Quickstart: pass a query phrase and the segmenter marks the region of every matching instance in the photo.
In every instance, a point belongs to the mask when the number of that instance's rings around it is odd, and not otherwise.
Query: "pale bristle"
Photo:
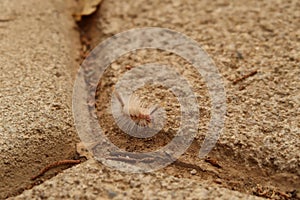
[[[157,105],[153,106],[146,106],[146,104],[140,100],[138,96],[133,95],[129,98],[124,99],[115,91],[115,95],[118,101],[114,104],[113,108],[114,116],[116,117],[117,123],[122,130],[128,133],[130,133],[136,136],[141,137],[146,134],[154,131],[150,129],[160,128],[161,125],[156,122],[160,123],[164,121],[163,119],[155,119],[162,116],[163,112]],[[135,135],[140,134],[142,135]]]
[[[141,101],[136,95],[132,95],[127,104],[127,105],[125,104],[123,108],[123,112],[129,116],[134,121],[139,125],[142,126],[150,126],[151,122],[150,109],[150,107],[145,107],[145,104],[141,102]]]

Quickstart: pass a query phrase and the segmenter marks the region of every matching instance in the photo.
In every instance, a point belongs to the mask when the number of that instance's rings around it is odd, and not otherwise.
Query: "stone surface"
[[[256,163],[262,168],[269,167],[279,171],[287,171],[300,175],[300,158],[299,154],[300,148],[300,128],[299,124],[300,118],[300,72],[299,61],[300,55],[299,30],[300,24],[298,7],[300,6],[297,0],[288,2],[284,1],[229,1],[225,0],[211,1],[184,1],[178,0],[174,1],[168,0],[163,1],[157,0],[149,2],[144,0],[121,1],[105,0],[100,7],[97,24],[91,31],[100,32],[99,37],[94,37],[95,44],[100,41],[115,34],[129,29],[143,27],[160,27],[169,28],[187,35],[201,44],[215,62],[224,79],[227,96],[227,119],[224,133],[219,140],[220,151],[227,149],[236,159],[246,163]],[[259,73],[235,85],[233,81],[255,70]],[[136,59],[150,60],[151,54]]]
[[[75,25],[71,17],[71,2],[54,1],[43,1],[43,3],[33,0],[26,1],[2,0],[0,8],[0,72],[0,180],[0,199],[18,193],[32,184],[29,178],[36,174],[47,164],[57,160],[74,156],[75,150],[75,143],[77,136],[73,124],[71,112],[72,76],[77,67],[75,60],[76,52],[80,46],[78,33],[74,29]]]
[[[192,198],[197,199],[260,199],[250,195],[255,193],[269,198],[274,194],[277,199],[299,195],[300,159],[299,155],[300,87],[300,64],[299,0],[285,1],[226,0],[208,1],[155,0],[151,1],[139,0],[120,1],[112,0],[103,0],[90,28],[93,45],[121,31],[137,27],[154,26],[170,28],[183,33],[199,42],[213,59],[223,77],[227,94],[227,119],[224,132],[211,155],[210,163],[198,159],[197,155],[209,116],[209,97],[205,88],[189,68],[180,71],[199,87],[195,89],[201,102],[202,119],[196,144],[181,160],[189,164],[173,165],[154,173],[146,174],[127,174],[109,169],[91,159],[56,176],[12,199],[100,199],[104,198],[127,199],[154,199]],[[2,180],[0,184],[0,198],[15,195],[25,188],[31,188],[33,183],[28,180],[46,164],[65,158],[69,158],[74,154],[76,135],[72,121],[71,106],[72,79],[76,66],[74,62],[78,40],[68,3],[56,0],[46,1],[42,4],[32,0],[25,1],[3,0],[0,10],[0,42],[1,48],[0,67],[3,72],[0,76],[0,176]],[[143,52],[126,63],[128,65],[150,61],[152,55],[160,61],[164,57],[154,53]],[[114,72],[110,72],[104,85],[110,86],[124,68],[123,62],[111,65]],[[234,84],[235,80],[257,69],[256,75]],[[179,70],[182,62],[175,59],[176,66]],[[132,147],[137,144],[129,141],[128,145]],[[41,180],[49,178],[48,172]]]
[[[30,190],[25,192],[14,199],[91,199],[204,199],[208,200],[223,199],[250,199],[248,200],[263,199],[255,196],[248,195],[222,188],[214,184],[202,183],[185,179],[181,179],[161,173],[139,174],[131,174],[123,173],[106,168],[93,160],[90,160],[78,166],[74,167],[65,171],[57,176]]]

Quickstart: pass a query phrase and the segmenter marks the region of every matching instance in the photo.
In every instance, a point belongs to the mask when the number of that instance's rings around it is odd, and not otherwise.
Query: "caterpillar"
[[[128,98],[126,100],[122,98],[120,94],[114,91],[114,94],[117,100],[114,105],[113,108],[115,115],[117,123],[121,129],[127,133],[130,133],[136,136],[136,134],[144,134],[140,132],[144,132],[146,134],[147,130],[149,130],[157,128],[159,123],[158,122],[163,120],[158,120],[159,116],[160,116],[160,112],[158,112],[160,107],[157,105],[146,106],[144,102],[141,101],[139,97],[133,94]]]

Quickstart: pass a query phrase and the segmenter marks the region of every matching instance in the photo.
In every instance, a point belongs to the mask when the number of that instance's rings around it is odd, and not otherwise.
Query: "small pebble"
[[[215,179],[214,182],[218,184],[222,184],[222,180],[220,179]]]
[[[198,172],[196,171],[198,170],[194,169],[190,171],[191,175],[194,175]]]
[[[112,65],[111,63],[111,68],[114,70],[119,70],[120,69],[120,65],[113,63]]]

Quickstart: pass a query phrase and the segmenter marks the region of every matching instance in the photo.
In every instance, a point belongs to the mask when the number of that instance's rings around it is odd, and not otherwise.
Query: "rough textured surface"
[[[216,1],[154,1],[148,2],[143,0],[121,1],[106,0],[102,3],[97,23],[98,31],[100,31],[99,37],[95,37],[94,41],[100,41],[109,36],[131,28],[150,26],[166,27],[181,32],[198,41],[214,60],[224,78],[228,102],[228,106],[226,131],[220,139],[220,144],[230,148],[237,158],[246,161],[256,162],[260,167],[267,166],[275,169],[289,171],[300,175],[299,136],[300,106],[300,72],[299,61],[300,56],[299,29],[300,25],[299,16],[299,1],[229,1],[220,0]],[[258,70],[257,74],[253,77],[234,85],[232,81],[254,70]]]
[[[0,180],[0,199],[15,194],[32,185],[30,177],[37,174],[46,164],[60,159],[73,157],[75,150],[75,140],[77,136],[73,126],[71,110],[72,79],[71,74],[76,70],[75,55],[75,49],[79,47],[78,35],[71,17],[70,4],[55,0],[39,2],[34,0],[24,1],[18,1],[2,0],[0,8],[0,72]]]
[[[142,0],[134,1],[115,1],[107,0],[102,2],[99,12],[91,20],[93,25],[88,30],[93,46],[104,39],[127,29],[149,26],[170,28],[183,33],[199,42],[214,60],[223,77],[227,94],[227,118],[225,130],[214,150],[210,155],[218,160],[224,168],[216,174],[225,182],[224,186],[249,193],[254,192],[250,189],[262,185],[266,187],[276,187],[281,191],[298,191],[300,180],[299,135],[300,131],[299,122],[300,89],[299,80],[300,67],[299,22],[298,1],[200,1],[146,1]],[[170,64],[191,82],[198,97],[201,114],[200,127],[196,142],[191,149],[180,159],[204,168],[204,164],[196,156],[202,141],[210,115],[210,109],[209,96],[201,78],[195,74],[186,63],[175,56],[157,51],[146,50],[133,52],[123,56],[114,63],[106,72],[99,87],[98,112],[100,124],[107,130],[107,134],[119,147],[128,151],[146,151],[155,149],[166,144],[172,136],[172,130],[176,129],[176,123],[171,123],[170,129],[162,135],[147,141],[141,141],[123,134],[113,126],[113,120],[105,110],[109,105],[110,96],[113,86],[122,75],[131,69],[126,66],[137,66],[151,62],[157,62]],[[161,100],[171,106],[171,114],[176,115],[174,109],[178,107],[171,99],[170,94],[164,94],[164,89],[160,87],[146,87],[136,92],[147,100]],[[192,176],[175,167],[167,167],[164,172],[172,175],[197,179],[213,179],[205,174]],[[235,83],[239,78],[254,71],[258,73]]]
[[[87,33],[92,37],[92,45],[114,34],[131,28],[149,26],[167,27],[181,32],[198,41],[214,60],[224,79],[227,96],[228,110],[225,131],[214,150],[209,161],[199,160],[197,156],[210,114],[209,96],[200,77],[195,75],[185,63],[177,57],[157,51],[149,52],[136,52],[136,55],[126,55],[111,66],[99,88],[103,101],[109,97],[112,84],[127,70],[126,65],[135,66],[147,62],[167,60],[193,83],[203,115],[200,122],[199,136],[188,151],[177,162],[157,172],[149,174],[127,174],[111,170],[92,160],[77,166],[16,197],[20,199],[65,198],[71,199],[110,198],[152,198],[171,199],[172,196],[209,199],[241,199],[254,198],[251,194],[276,199],[286,199],[299,198],[300,159],[299,155],[300,87],[300,62],[299,1],[275,0],[271,1],[239,0],[196,1],[164,0],[147,1],[143,0],[103,0],[98,13],[92,17],[92,22],[86,21],[88,29]],[[51,23],[43,18],[52,19],[53,15],[62,17],[63,11],[51,13],[52,5],[62,5],[54,1],[45,3],[47,12],[41,12],[45,6],[29,1],[14,5],[5,0],[5,5],[0,15],[7,19],[16,12],[25,12],[21,21],[0,22],[0,38],[1,47],[8,50],[2,53],[6,56],[0,58],[1,69],[8,72],[1,75],[1,106],[3,116],[11,108],[9,115],[14,122],[7,122],[8,117],[1,117],[1,128],[6,130],[8,125],[22,132],[1,132],[6,139],[11,134],[10,144],[13,151],[6,153],[1,152],[1,170],[5,170],[4,180],[9,181],[0,186],[2,192],[8,188],[5,184],[23,187],[25,181],[46,163],[68,156],[68,151],[59,151],[66,142],[69,129],[61,129],[59,125],[67,121],[71,124],[70,103],[59,105],[62,109],[57,111],[57,104],[52,118],[43,118],[45,112],[39,111],[32,120],[45,120],[43,132],[31,136],[33,124],[16,111],[29,101],[22,99],[15,101],[33,88],[41,89],[39,93],[26,97],[41,102],[43,95],[41,88],[55,87],[47,97],[60,96],[58,102],[68,103],[71,90],[66,88],[68,78],[63,76],[51,79],[57,73],[68,74],[64,67],[69,62],[63,58],[69,53],[60,54],[63,50],[70,51],[67,41],[71,21],[60,24],[63,19]],[[168,140],[157,138],[146,145],[142,142],[117,133],[117,129],[111,129],[111,118],[100,118],[100,124],[113,131],[109,133],[120,147],[131,151],[148,150],[147,146],[154,147],[164,145]],[[35,25],[40,22],[40,26],[56,27],[59,40],[59,48],[48,41],[56,32],[44,36],[39,45],[32,45],[31,40],[38,40],[36,35],[48,31]],[[171,95],[163,93],[163,89],[150,87],[137,92],[145,96],[150,89],[153,93],[144,99],[160,96],[166,102]],[[21,31],[19,22],[24,24],[26,20],[32,20],[33,33]],[[34,56],[36,46],[44,45],[45,51],[46,57]],[[234,80],[257,69],[257,74],[235,84]],[[34,104],[23,110],[25,117],[40,105],[50,109],[42,104]],[[106,105],[99,99],[97,107],[100,115]],[[42,163],[33,167],[22,169],[30,163],[38,160]],[[7,152],[8,142],[0,139],[2,148]],[[28,10],[19,8],[23,5],[36,5]],[[10,106],[12,101],[21,104],[15,109]],[[44,153],[51,147],[51,155],[46,159]],[[171,115],[177,112],[171,110],[176,105],[170,100]],[[171,135],[173,126],[165,132],[167,137]],[[43,80],[44,87],[33,86]],[[6,163],[16,164],[18,168],[13,168]],[[55,134],[51,131],[53,126],[57,127]],[[48,78],[39,79],[41,73]],[[26,143],[34,146],[26,149]],[[35,72],[36,76],[31,76],[31,71]],[[20,87],[21,83],[30,86]],[[28,48],[22,50],[22,44]],[[32,78],[35,82],[26,82]],[[13,80],[18,80],[20,84],[16,84]],[[38,10],[39,15],[32,15]],[[47,103],[52,98],[45,98]],[[180,71],[181,66],[187,67]],[[23,64],[18,65],[20,59]],[[14,35],[13,31],[20,33]]]
[[[193,181],[186,179],[181,179],[160,173],[140,174],[130,174],[122,173],[108,169],[100,165],[95,160],[90,160],[80,165],[64,171],[64,173],[57,176],[36,187],[29,191],[27,191],[13,199],[41,199],[45,198],[50,199],[185,199],[205,199],[209,200],[222,199],[263,199],[258,197],[248,195],[222,188],[220,188],[215,185]]]

